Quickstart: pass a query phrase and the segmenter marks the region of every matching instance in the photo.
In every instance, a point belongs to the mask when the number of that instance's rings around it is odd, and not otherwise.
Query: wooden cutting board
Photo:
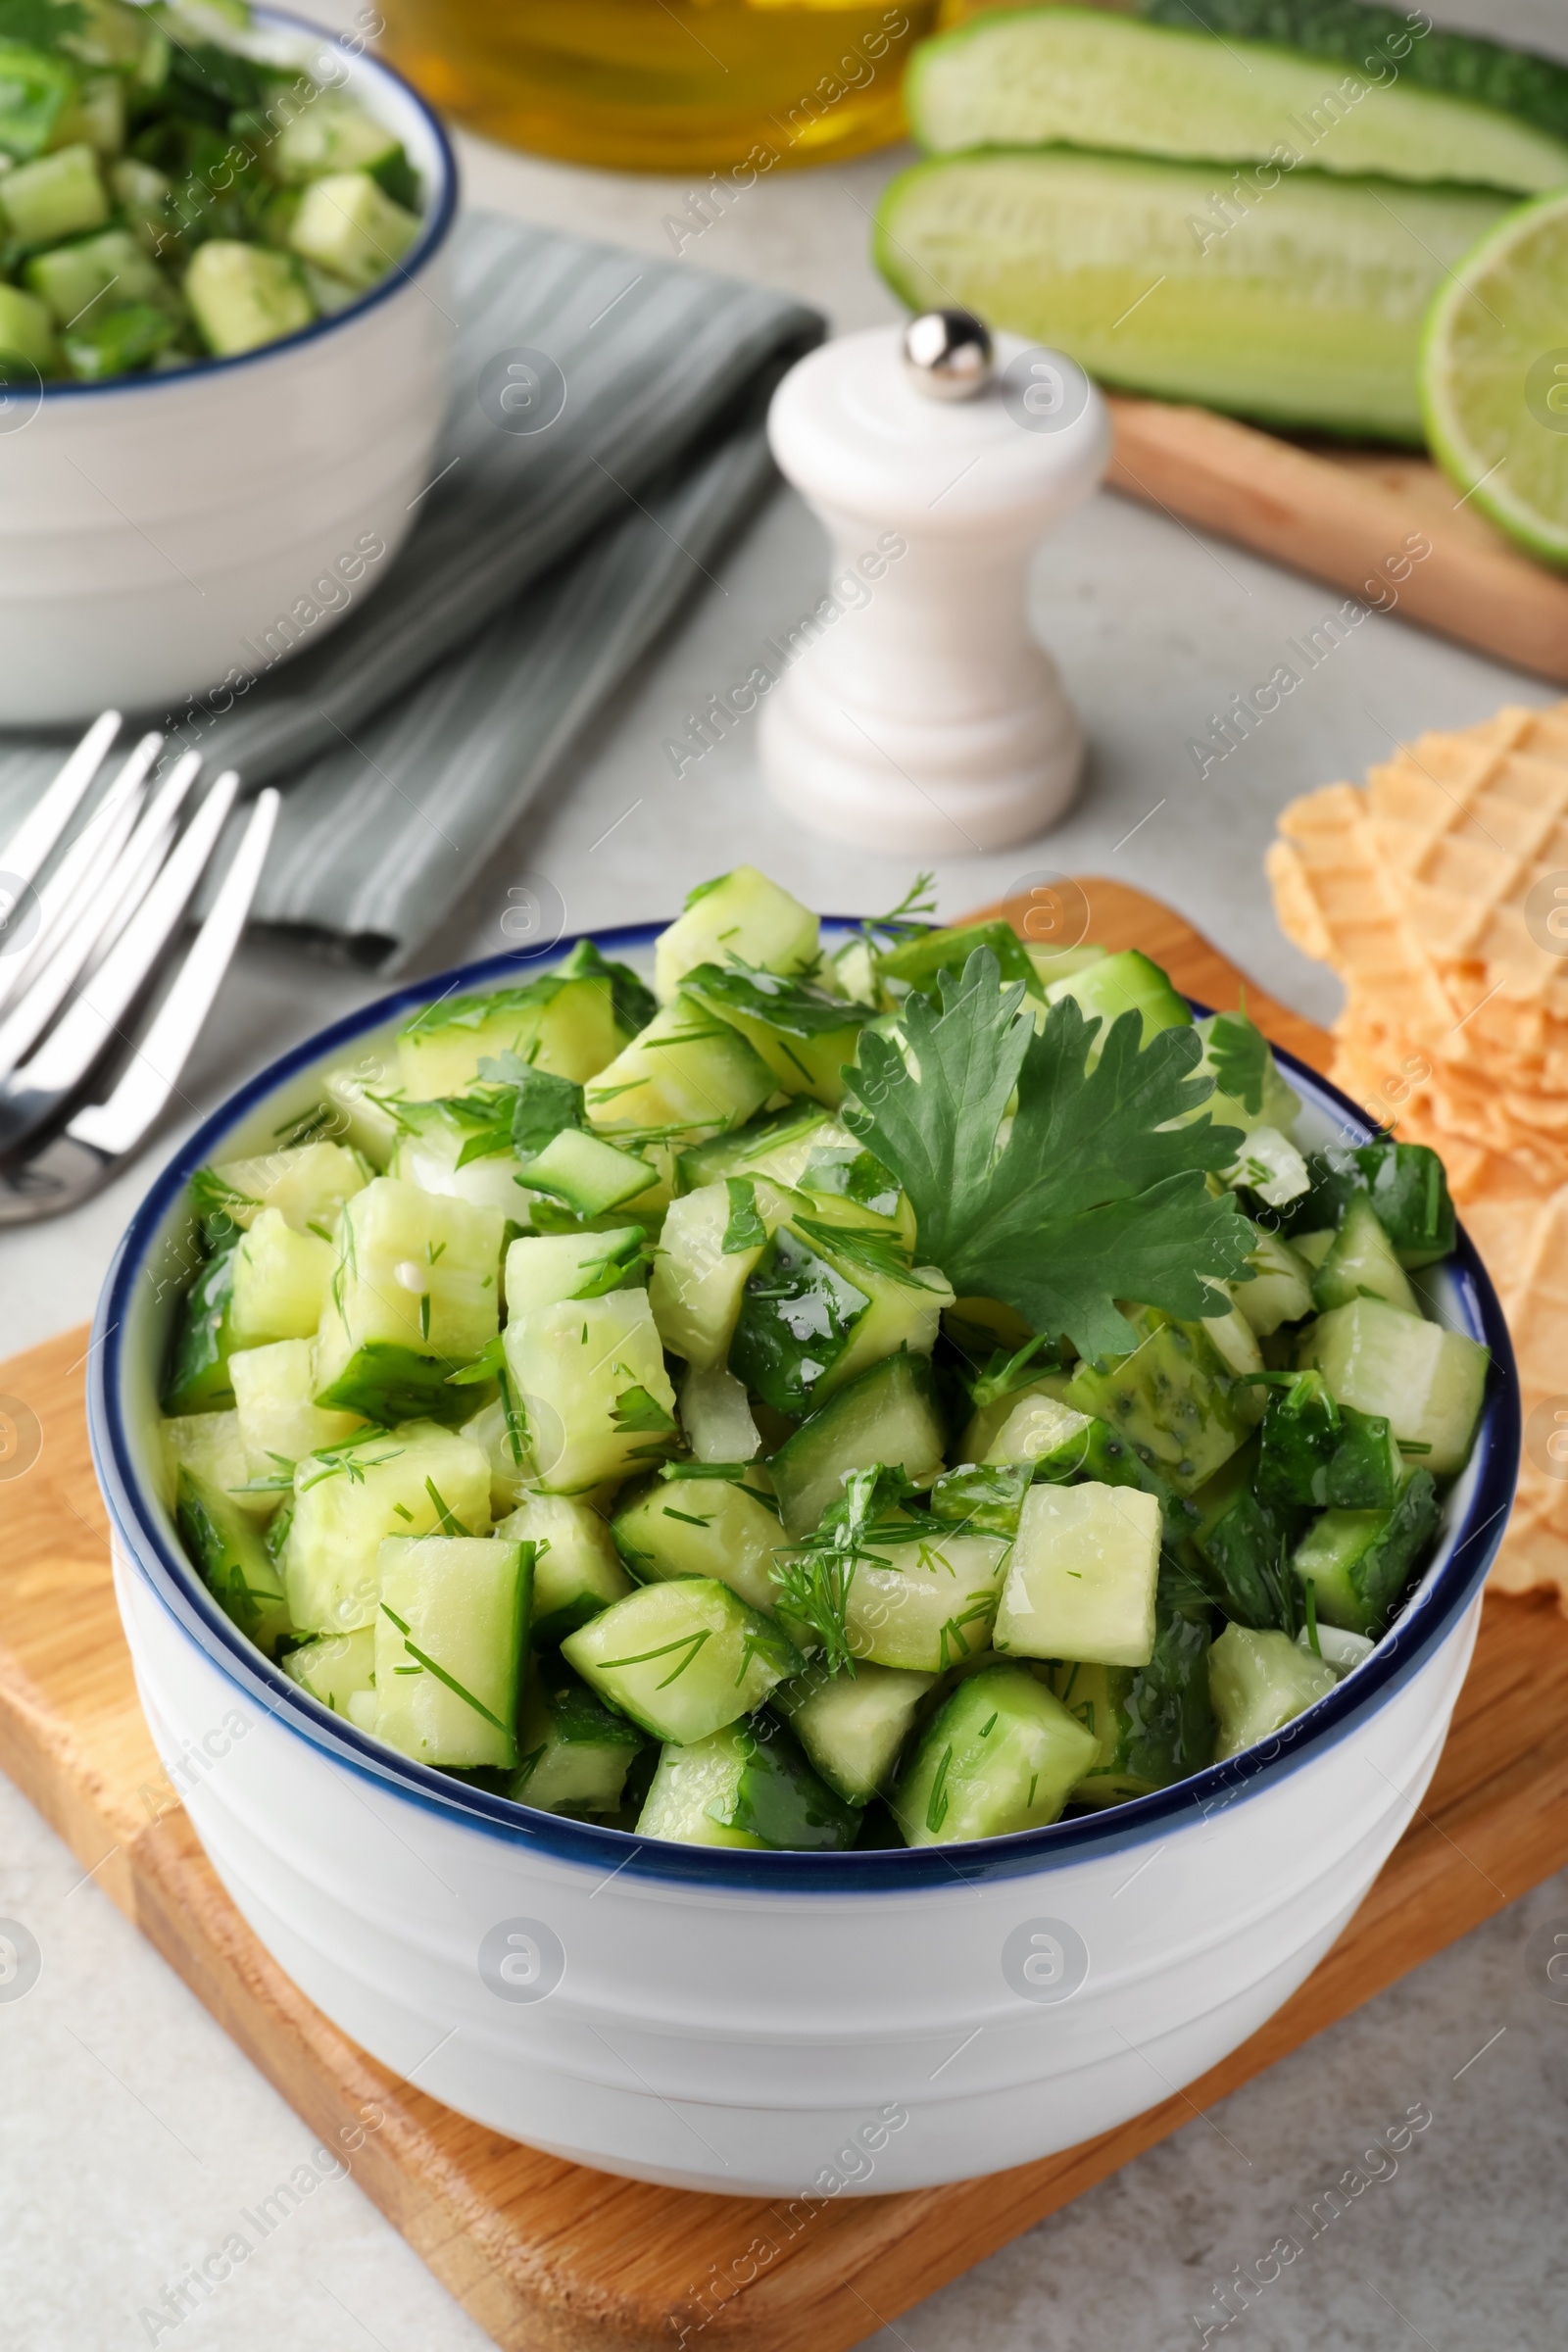
[[[1568,1624],[1549,1603],[1489,1596],[1478,1649],[1430,1795],[1345,1936],[1284,2010],[1211,2075],[1123,2128],[1058,2156],[968,2185],[819,2205],[761,2266],[745,2251],[770,2230],[765,2204],[652,2187],[563,2164],[466,2122],[374,2064],[304,1999],[257,1943],[221,1890],[159,1764],[140,1713],[112,1593],[106,1524],[88,1462],[81,1397],[88,1337],[83,1330],[0,1365],[0,1412],[24,1434],[35,1414],[42,1447],[24,1470],[25,1446],[0,1461],[0,1764],[322,2140],[375,2107],[384,2118],[353,2159],[357,2179],[437,2276],[506,2352],[664,2352],[687,2343],[756,2352],[842,2352],[1165,2135],[1568,1862]],[[1168,966],[1181,987],[1218,1007],[1237,1004],[1239,974],[1176,915],[1122,885],[1088,880],[1092,935],[1111,946],[1139,945]],[[1249,986],[1248,1009],[1281,1043],[1321,1067],[1328,1038]]]
[[[1568,681],[1568,579],[1531,559],[1500,534],[1432,463],[1412,453],[1291,441],[1207,411],[1113,394],[1114,453],[1108,478],[1112,488],[1326,582],[1357,601],[1419,622],[1506,662],[1555,681]]]

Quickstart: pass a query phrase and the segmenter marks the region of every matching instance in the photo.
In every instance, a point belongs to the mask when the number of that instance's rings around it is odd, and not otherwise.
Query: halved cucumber
[[[1268,201],[1282,166],[1306,161],[1334,174],[1374,172],[1412,181],[1462,181],[1528,194],[1568,182],[1568,144],[1492,108],[1417,86],[1384,71],[1376,78],[1345,68],[1332,74],[1314,58],[1271,43],[1291,37],[1268,27],[1267,40],[1216,39],[1189,14],[1179,29],[1078,9],[1054,7],[988,15],[915,50],[906,93],[914,137],[930,150],[1066,144],[1170,158],[1210,159],[1225,168],[1212,176],[1216,196],[1236,213]],[[1233,191],[1230,166],[1262,160],[1273,175],[1237,174]]]
[[[878,214],[876,264],[895,291],[916,311],[959,301],[991,322],[1064,351],[1104,381],[1164,398],[1198,402],[1281,424],[1422,442],[1416,356],[1426,308],[1463,255],[1509,208],[1507,196],[1294,172],[1205,249],[1192,223],[1207,215],[1214,192],[1213,169],[1060,148],[936,159],[898,175],[884,194]]]

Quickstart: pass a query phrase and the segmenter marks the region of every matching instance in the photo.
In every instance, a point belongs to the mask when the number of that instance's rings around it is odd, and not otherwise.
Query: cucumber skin
[[[1208,407],[1254,419],[1273,428],[1310,430],[1350,441],[1371,439],[1423,448],[1426,438],[1417,379],[1421,318],[1410,321],[1407,379],[1388,376],[1376,408],[1333,392],[1336,370],[1323,370],[1323,397],[1315,400],[1247,390],[1225,379],[1223,360],[1216,362],[1212,352],[1235,332],[1235,318],[1219,322],[1207,337],[1207,375],[1178,382],[1158,358],[1140,364],[1128,344],[1130,367],[1112,368],[1038,318],[997,304],[988,293],[968,287],[951,256],[945,257],[942,281],[916,260],[901,237],[903,208],[910,193],[935,174],[1030,163],[1045,158],[1066,158],[1147,173],[1190,177],[1195,207],[1208,201],[1211,168],[1055,145],[1035,149],[993,149],[930,158],[896,175],[883,192],[873,225],[873,261],[888,286],[914,312],[944,300],[960,300],[978,308],[991,323],[1065,350],[1102,383],[1137,395]],[[1457,198],[1485,206],[1486,191],[1437,182],[1422,186],[1300,171],[1289,174],[1292,189],[1326,186],[1343,193],[1383,190],[1405,203]],[[1499,193],[1493,221],[1476,219],[1475,237],[1490,233],[1511,203]],[[1435,260],[1433,292],[1441,281],[1442,262]]]
[[[1407,15],[1361,0],[1135,0],[1135,13],[1147,22],[1191,29],[1199,23],[1220,35],[1278,44],[1358,69],[1369,69],[1387,57],[1412,84],[1506,112],[1556,137],[1568,138],[1568,68],[1538,53],[1511,47],[1473,33],[1435,27],[1415,38]],[[1408,44],[1402,55],[1388,45],[1402,40]]]

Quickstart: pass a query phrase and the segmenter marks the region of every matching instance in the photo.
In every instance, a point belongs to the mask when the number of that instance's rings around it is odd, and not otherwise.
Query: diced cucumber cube
[[[1338,1225],[1348,1200],[1358,1192],[1366,1193],[1403,1267],[1411,1271],[1449,1255],[1456,1243],[1455,1215],[1442,1160],[1429,1147],[1383,1140],[1353,1149],[1332,1148],[1309,1155],[1310,1192],[1290,1211],[1291,1238],[1300,1245],[1300,1233]]]
[[[866,1011],[805,982],[784,982],[775,975],[706,963],[685,974],[681,991],[712,1013],[734,1026],[768,1065],[780,1090],[792,1096],[806,1095],[834,1108],[844,1100],[843,1067],[855,1060]]]
[[[531,1637],[536,1645],[554,1645],[632,1590],[608,1527],[597,1509],[579,1498],[528,1491],[496,1531],[507,1538],[533,1544],[535,1556]]]
[[[1043,1389],[1020,1396],[1016,1403],[1009,1398],[1010,1409],[980,1458],[994,1464],[1034,1462],[1048,1455],[1061,1455],[1076,1446],[1082,1459],[1093,1418],[1064,1403],[1055,1393]]]
[[[76,327],[64,329],[61,340],[65,360],[73,377],[79,381],[101,381],[162,362],[166,358],[178,365],[179,322],[166,308],[143,302],[111,309],[96,310]]]
[[[755,1459],[761,1447],[761,1438],[752,1414],[745,1386],[720,1365],[705,1370],[689,1369],[679,1393],[679,1418],[695,1459],[707,1463],[744,1463]]]
[[[1305,1158],[1296,1145],[1277,1128],[1264,1124],[1249,1126],[1239,1157],[1227,1172],[1227,1182],[1247,1188],[1270,1207],[1281,1208],[1308,1193],[1310,1180]],[[1213,1099],[1201,1108],[1218,1124],[1233,1124]]]
[[[527,1212],[529,1195],[523,1186],[521,1161],[511,1149],[464,1160],[465,1149],[480,1131],[479,1123],[457,1102],[405,1102],[398,1107],[402,1124],[386,1172],[426,1192],[465,1200],[496,1210],[507,1220],[517,1223]]]
[[[334,1247],[315,1234],[295,1232],[277,1208],[263,1208],[239,1242],[234,1260],[231,1323],[235,1348],[244,1348],[277,1341],[314,1338],[326,1305],[334,1265]]]
[[[346,1149],[363,1156],[371,1169],[384,1170],[390,1162],[400,1137],[398,1118],[376,1095],[385,1096],[385,1087],[356,1070],[339,1070],[328,1073],[321,1086],[334,1130],[342,1134]]]
[[[525,1420],[516,1403],[498,1394],[461,1426],[461,1433],[483,1451],[490,1465],[492,1511],[499,1518],[517,1506],[533,1475],[533,1456]]]
[[[875,956],[869,941],[862,936],[855,936],[834,952],[830,969],[833,984],[851,1001],[862,1004],[872,1011],[884,1010],[888,1002],[879,982]]]
[[[1005,1459],[994,1450],[1016,1409],[1035,1396],[1049,1396],[1059,1401],[1064,1396],[1068,1375],[1052,1371],[1032,1377],[1020,1373],[1016,1385],[995,1391],[993,1383],[983,1379],[974,1392],[976,1406],[961,1436],[955,1458],[978,1463]],[[1019,1422],[1020,1444],[1033,1423]],[[951,1313],[944,1327],[952,1334],[954,1319]]]
[[[1131,1667],[1146,1666],[1153,1655],[1161,1525],[1156,1500],[1135,1490],[1090,1482],[1072,1486],[1037,1485],[1025,1496],[993,1639],[999,1652]]]
[[[1077,1003],[1086,1019],[1102,1024],[1090,1046],[1089,1062],[1093,1067],[1116,1019],[1131,1009],[1141,1014],[1141,1042],[1163,1029],[1192,1025],[1194,1016],[1185,1000],[1176,992],[1163,969],[1139,951],[1129,950],[1108,955],[1052,983],[1046,992],[1049,1005],[1070,997]]]
[[[208,1261],[181,1301],[162,1402],[166,1414],[176,1415],[233,1406],[234,1394],[227,1361],[234,1345],[231,1317],[235,1250],[232,1246]]]
[[[413,1017],[399,1034],[398,1054],[404,1091],[412,1098],[427,1100],[461,1095],[478,1080],[480,1061],[511,1054],[528,1067],[581,1084],[606,1068],[617,1047],[612,978],[605,974],[571,977],[549,973],[521,987],[437,1001]]]
[[[667,1131],[690,1141],[748,1120],[776,1089],[772,1071],[736,1029],[679,993],[584,1089],[590,1123],[605,1134]]]
[[[664,1479],[657,1477],[621,1501],[611,1524],[613,1540],[621,1559],[640,1583],[684,1576],[711,1578],[726,1584],[752,1607],[772,1616],[779,1600],[770,1570],[783,1539],[778,1516],[759,1495],[738,1483],[708,1479]]]
[[[347,1201],[338,1228],[337,1258],[318,1335],[319,1403],[388,1422],[429,1414],[455,1422],[469,1417],[474,1401],[466,1389],[450,1385],[449,1374],[479,1356],[498,1331],[501,1248],[505,1224],[500,1212],[447,1197],[432,1196],[394,1178],[378,1177]]]
[[[786,1442],[769,1463],[786,1537],[799,1541],[815,1530],[827,1505],[840,1496],[845,1474],[869,1462],[902,1469],[915,1487],[928,1485],[943,1468],[944,1429],[936,1404],[929,1363],[922,1357],[897,1353],[874,1365],[820,1405]]]
[[[290,1491],[292,1478],[284,1477],[270,1492],[247,1493],[252,1475],[238,1411],[201,1413],[163,1419],[160,1429],[165,1476],[164,1493],[172,1510],[175,1506],[180,1469],[189,1470],[203,1485],[217,1490],[254,1520],[266,1522],[275,1511],[282,1495]]]
[[[267,158],[270,171],[286,185],[297,185],[326,174],[370,170],[401,152],[398,136],[341,92],[324,86],[309,97],[273,139]]]
[[[40,154],[53,138],[61,119],[74,97],[77,82],[70,66],[62,59],[10,39],[0,44],[0,155],[21,164]]]
[[[1296,1549],[1292,1566],[1303,1590],[1312,1585],[1317,1615],[1327,1624],[1365,1636],[1378,1636],[1387,1630],[1393,1605],[1402,1593],[1412,1569],[1436,1529],[1438,1512],[1434,1480],[1428,1470],[1420,1467],[1409,1474],[1392,1510],[1326,1509],[1314,1522]]]
[[[1420,1316],[1421,1308],[1368,1195],[1356,1194],[1348,1202],[1338,1233],[1318,1271],[1313,1286],[1313,1303],[1322,1311],[1344,1306],[1362,1297],[1376,1298],[1409,1315]]]
[[[1026,916],[1024,922],[1024,948],[1043,989],[1047,990],[1054,981],[1071,976],[1107,957],[1109,951],[1098,944],[1086,943],[1075,948],[1056,948],[1037,943],[1029,937],[1030,917]]]
[[[1404,1479],[1404,1465],[1385,1417],[1364,1415],[1335,1402],[1320,1372],[1303,1371],[1288,1387],[1272,1389],[1261,1428],[1255,1490],[1263,1500],[1293,1507],[1386,1510],[1392,1507]]]
[[[1092,1768],[1100,1742],[1025,1666],[1004,1663],[974,1673],[959,1684],[926,1725],[890,1803],[906,1842],[912,1847],[1003,1836],[1045,1826],[1058,1819],[1071,1791]]]
[[[566,1638],[561,1646],[567,1663],[608,1701],[659,1739],[688,1745],[756,1711],[778,1684],[801,1672],[804,1660],[774,1623],[744,1603],[728,1586],[709,1579],[682,1579],[644,1587],[616,1602]]]
[[[1490,1352],[1483,1345],[1374,1298],[1361,1298],[1323,1315],[1303,1333],[1297,1360],[1321,1371],[1337,1402],[1387,1420],[1401,1446],[1425,1447],[1424,1464],[1437,1478],[1456,1474],[1466,1463],[1483,1400]]]
[[[781,1187],[795,1187],[816,1146],[826,1139],[846,1144],[854,1140],[818,1104],[799,1097],[783,1106],[686,1147],[676,1156],[681,1190],[690,1193],[732,1176],[764,1176]]]
[[[279,1639],[293,1629],[293,1618],[284,1596],[284,1584],[254,1520],[227,1494],[181,1465],[177,1480],[176,1520],[186,1550],[224,1612],[265,1653],[271,1655]]]
[[[318,1637],[289,1653],[282,1662],[285,1673],[304,1690],[334,1713],[348,1717],[353,1697],[367,1694],[374,1701],[376,1629],[368,1626],[348,1634]]]
[[[861,1805],[888,1788],[923,1699],[936,1684],[934,1675],[860,1663],[853,1674],[832,1674],[819,1665],[777,1689],[769,1704],[787,1718],[808,1760],[828,1786],[853,1804]]]
[[[350,171],[315,179],[307,186],[288,240],[294,253],[360,289],[368,287],[395,266],[419,236],[420,219],[390,200],[367,172]]]
[[[1242,1315],[1236,1302],[1247,1285],[1240,1282],[1234,1286],[1234,1299],[1226,1313],[1202,1317],[1201,1325],[1230,1376],[1242,1383],[1235,1395],[1235,1404],[1243,1420],[1256,1423],[1265,1408],[1261,1387],[1248,1385],[1250,1376],[1262,1373],[1264,1367],[1256,1337],[1249,1321]],[[1226,1285],[1226,1296],[1232,1295],[1232,1286]]]
[[[615,1149],[598,1137],[578,1130],[563,1129],[542,1152],[524,1163],[521,1174],[530,1190],[549,1194],[585,1217],[599,1217],[644,1195],[659,1181],[657,1169],[645,1159]]]
[[[50,312],[41,301],[19,288],[0,283],[0,383],[49,372],[55,363],[55,343]]]
[[[173,218],[170,207],[171,183],[166,174],[151,166],[131,157],[122,157],[108,166],[106,174],[111,190],[140,248],[153,258],[164,252],[170,243]]]
[[[0,213],[14,237],[25,246],[43,246],[107,223],[111,206],[92,147],[80,142],[38,157],[0,177]]]
[[[1291,1245],[1304,1261],[1314,1277],[1331,1250],[1336,1238],[1336,1228],[1304,1230],[1294,1233]]]
[[[726,1727],[692,1746],[664,1748],[637,1826],[638,1836],[691,1843],[738,1845],[789,1850],[842,1850],[853,1844],[859,1826],[859,1813],[821,1781],[801,1752],[788,1729],[764,1715]]]
[[[1105,1367],[1082,1364],[1066,1392],[1069,1403],[1109,1423],[1180,1494],[1189,1494],[1207,1480],[1249,1434],[1252,1416],[1242,1404],[1208,1334],[1201,1324],[1159,1323],[1132,1355]]]
[[[105,158],[116,157],[125,144],[125,105],[122,78],[116,74],[99,74],[83,76],[74,102],[63,110],[52,134],[55,144],[81,142]]]
[[[361,290],[334,274],[308,262],[303,262],[301,270],[307,290],[318,314],[322,317],[334,317],[358,300]],[[292,208],[286,223],[280,223],[279,234],[275,241],[287,245],[294,215]]]
[[[229,1368],[249,1481],[279,1480],[281,1492],[291,1492],[293,1465],[307,1456],[340,1443],[365,1425],[356,1414],[326,1410],[316,1404],[315,1349],[312,1340],[301,1338],[241,1349],[230,1358]]]
[[[723,1367],[741,1308],[746,1282],[763,1253],[769,1233],[787,1211],[790,1198],[776,1187],[753,1180],[750,1197],[758,1238],[748,1241],[744,1229],[737,1235],[729,1185],[722,1181],[708,1184],[673,1200],[665,1216],[650,1279],[650,1299],[665,1347],[701,1370]]]
[[[1080,1723],[1098,1739],[1099,1751],[1086,1775],[1070,1791],[1074,1802],[1099,1806],[1115,1804],[1171,1785],[1205,1767],[1212,1758],[1215,1725],[1208,1690],[1209,1626],[1180,1613],[1170,1613],[1158,1629],[1152,1660],[1137,1669],[1080,1662],[1059,1663],[1049,1669],[1050,1688]]]
[[[537,1476],[551,1491],[584,1493],[663,1457],[676,1438],[675,1401],[646,1292],[624,1289],[602,1297],[571,1299],[510,1320],[504,1339],[508,1366],[527,1417]]]
[[[971,953],[986,947],[996,956],[1004,987],[1020,981],[1037,999],[1044,993],[1036,969],[1016,932],[1001,919],[975,924],[939,927],[907,939],[876,959],[880,978],[895,981],[909,990],[930,993],[942,971],[960,976]]]
[[[1257,1242],[1248,1259],[1254,1278],[1234,1285],[1234,1303],[1258,1338],[1269,1336],[1285,1323],[1300,1320],[1312,1312],[1311,1269],[1298,1250],[1282,1237],[1257,1229]]]
[[[913,1355],[929,1356],[953,1293],[936,1268],[906,1269],[882,1234],[801,1208],[777,1228],[746,1282],[728,1358],[729,1368],[775,1409],[800,1419],[869,1366],[903,1349]]]
[[[1218,1726],[1214,1761],[1223,1761],[1246,1750],[1279,1730],[1333,1690],[1338,1679],[1332,1667],[1301,1649],[1283,1632],[1254,1630],[1231,1623],[1212,1645],[1208,1654],[1209,1691]]]
[[[113,294],[113,308],[129,303],[148,303],[175,310],[176,302],[157,267],[127,230],[113,229],[71,245],[61,246],[35,256],[25,264],[23,274],[29,289],[47,304],[60,327],[74,324],[92,305]]]
[[[1251,1089],[1244,1099],[1224,1092],[1217,1088],[1199,1115],[1208,1115],[1215,1124],[1241,1127],[1246,1132],[1262,1125],[1288,1139],[1301,1108],[1300,1100],[1281,1074],[1271,1050],[1262,1046],[1262,1076],[1260,1097]],[[1246,1023],[1246,1014],[1208,1015],[1195,1023],[1204,1050],[1193,1075],[1218,1077],[1213,1048],[1216,1023],[1228,1022],[1232,1037],[1239,1021]],[[1226,1038],[1227,1030],[1221,1029],[1222,1043]],[[1242,1033],[1249,1035],[1250,1023]]]
[[[637,1283],[642,1267],[645,1237],[640,1226],[631,1225],[603,1231],[550,1236],[522,1236],[511,1244],[505,1260],[505,1292],[509,1316],[513,1321],[569,1299],[597,1297]]]
[[[375,1633],[376,1736],[417,1761],[459,1769],[509,1768],[517,1763],[516,1711],[528,1614],[532,1552],[525,1544],[496,1539],[432,1536],[386,1538],[378,1547]]]
[[[523,1690],[517,1733],[519,1763],[507,1791],[514,1800],[547,1811],[588,1817],[612,1813],[620,1806],[628,1768],[645,1743],[643,1734],[624,1717],[608,1709],[559,1656],[549,1653],[532,1659]]]
[[[876,1556],[886,1567],[861,1558],[856,1565],[844,1606],[848,1646],[857,1661],[935,1675],[990,1647],[1009,1546],[1006,1538],[958,1532],[934,1522],[915,1523],[911,1517],[909,1543],[886,1542],[879,1525]]]
[[[704,963],[725,963],[735,957],[753,967],[785,975],[804,974],[813,967],[818,953],[819,918],[752,865],[743,865],[690,892],[682,914],[657,939],[655,953],[655,990],[661,1004],[669,1004],[686,972]]]
[[[348,1632],[374,1622],[376,1603],[376,1554],[384,1537],[426,1535],[456,1526],[473,1536],[487,1533],[490,1523],[490,1468],[481,1450],[453,1431],[417,1420],[390,1430],[377,1428],[297,1462],[294,1480],[295,1497],[284,1561],[291,1617],[300,1632]]]
[[[262,247],[215,237],[199,246],[184,274],[184,293],[208,350],[217,357],[233,356],[273,342],[307,326],[315,314],[310,297],[290,257]]]

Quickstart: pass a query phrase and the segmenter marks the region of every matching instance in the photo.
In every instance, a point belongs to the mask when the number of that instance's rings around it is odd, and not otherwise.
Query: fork
[[[110,788],[72,840],[66,838],[122,727],[120,713],[107,711],[96,721],[0,856],[0,936],[15,930],[14,965],[0,974],[0,1227],[58,1214],[96,1191],[138,1151],[172,1095],[243,931],[275,823],[280,797],[270,788],[260,794],[208,912],[183,953],[181,941],[191,901],[210,865],[238,792],[238,775],[226,770],[196,800],[201,756],[187,752],[160,781],[153,778],[165,738],[151,732],[134,745]],[[128,1057],[106,1099],[91,1101],[93,1078],[116,1046],[129,1046]],[[138,1009],[168,978],[150,1019]]]

